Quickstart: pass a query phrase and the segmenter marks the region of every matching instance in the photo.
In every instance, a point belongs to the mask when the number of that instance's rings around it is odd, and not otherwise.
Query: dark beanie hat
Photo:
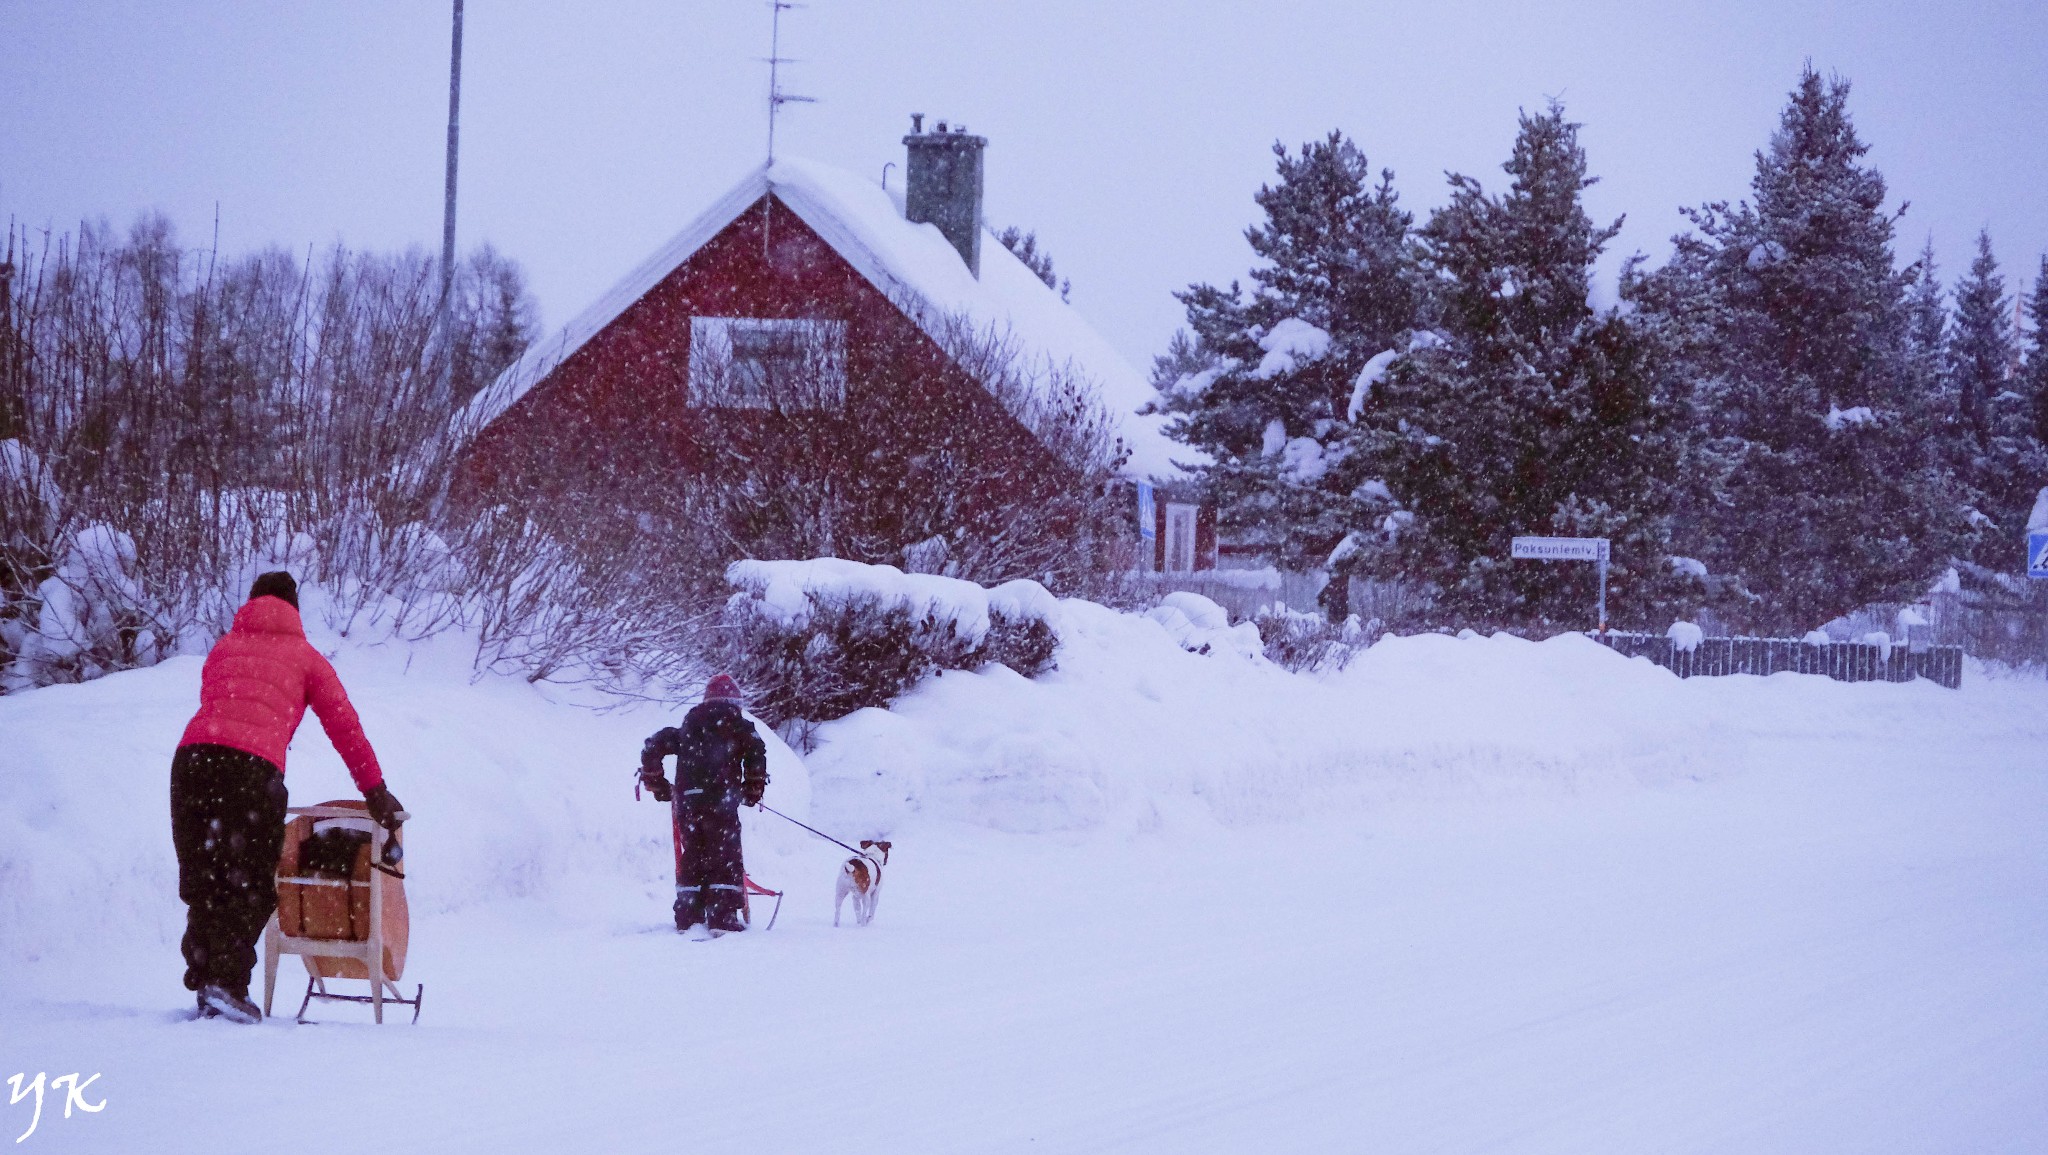
[[[280,570],[263,573],[254,580],[249,595],[250,600],[264,596],[277,597],[292,606],[295,610],[299,608],[297,583],[289,572]]]
[[[708,702],[718,700],[731,701],[738,704],[743,697],[740,687],[736,680],[729,675],[721,673],[710,680],[705,691],[704,700]]]

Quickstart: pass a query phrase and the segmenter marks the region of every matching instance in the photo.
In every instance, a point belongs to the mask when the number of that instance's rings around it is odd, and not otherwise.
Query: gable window
[[[838,409],[843,405],[845,390],[845,322],[832,320],[712,317],[692,317],[688,391],[690,405],[707,408],[810,409]]]

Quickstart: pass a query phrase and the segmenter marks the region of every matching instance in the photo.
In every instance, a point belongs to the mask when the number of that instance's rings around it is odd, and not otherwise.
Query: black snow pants
[[[170,789],[172,836],[179,867],[179,896],[188,906],[187,928],[181,944],[186,963],[185,986],[193,990],[213,984],[246,998],[259,938],[277,903],[275,877],[283,840],[287,792],[281,773],[267,759],[220,745],[198,744],[178,748],[172,765]]]
[[[679,931],[701,922],[714,930],[733,931],[745,929],[741,830],[736,802],[700,801],[703,795],[678,793],[672,806],[677,840],[675,922]]]

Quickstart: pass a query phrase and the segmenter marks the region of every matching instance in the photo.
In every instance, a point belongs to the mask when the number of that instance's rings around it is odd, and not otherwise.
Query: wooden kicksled
[[[409,937],[409,916],[399,855],[400,835],[371,820],[362,801],[340,800],[291,810],[277,872],[278,907],[264,931],[264,1014],[270,1015],[279,961],[285,955],[299,955],[308,973],[307,989],[295,1021],[302,1022],[313,999],[370,1004],[376,1022],[381,1024],[386,1001],[412,1007],[416,1024],[424,989],[416,983],[414,998],[404,999],[400,990]],[[329,979],[368,981],[368,995],[335,993],[328,989]]]

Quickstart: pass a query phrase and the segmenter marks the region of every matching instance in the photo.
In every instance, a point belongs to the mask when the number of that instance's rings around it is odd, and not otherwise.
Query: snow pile
[[[156,660],[160,645],[168,652],[177,639],[158,639],[140,608],[148,604],[135,573],[137,554],[132,537],[104,524],[91,523],[71,535],[55,573],[37,586],[33,624],[14,619],[0,622],[0,638],[17,657],[0,670],[0,677],[11,691],[49,682],[84,680],[102,673],[103,663],[148,664]]]
[[[1256,660],[1263,654],[1263,643],[1256,627],[1250,623],[1230,624],[1227,611],[1213,600],[1191,592],[1177,591],[1163,596],[1160,605],[1148,611],[1144,617],[1160,626],[1184,650],[1199,654],[1226,654]]]
[[[1753,246],[1746,255],[1745,266],[1751,271],[1757,271],[1786,259],[1787,251],[1783,245],[1776,241],[1764,241]]]
[[[1323,446],[1313,438],[1301,437],[1289,440],[1281,451],[1281,474],[1288,479],[1301,484],[1314,484],[1329,470],[1329,459]]]
[[[599,912],[625,904],[664,912],[672,894],[670,837],[665,812],[650,801],[635,802],[633,786],[641,743],[654,729],[679,723],[689,704],[627,703],[513,677],[471,678],[472,641],[450,636],[411,646],[344,641],[319,625],[318,590],[301,589],[311,638],[335,662],[395,793],[415,817],[408,825],[408,895],[417,917],[512,898]],[[182,731],[197,705],[201,657],[188,655],[81,684],[57,685],[0,698],[0,960],[99,948],[140,949],[175,960],[182,920],[164,802],[169,764]],[[359,796],[336,754],[310,717],[290,747],[286,779],[294,806]],[[758,727],[769,747],[769,805],[801,818],[810,810],[809,778],[801,760],[765,726]],[[803,836],[777,819],[746,814],[748,846],[766,859],[800,845]]]
[[[874,591],[978,621],[999,605],[1059,622],[1059,665],[1034,680],[998,665],[928,677],[885,709],[864,708],[817,729],[818,749],[803,760],[771,736],[769,805],[846,835],[884,837],[934,823],[1025,832],[1211,828],[1461,798],[1545,796],[1710,778],[1739,763],[1738,735],[1756,730],[1858,733],[1960,700],[1930,683],[1851,685],[1796,675],[1680,680],[1643,659],[1626,659],[1578,634],[1536,643],[1505,636],[1384,638],[1332,675],[1296,676],[1262,657],[1258,631],[1197,594],[1171,593],[1149,614],[1127,614],[1076,599],[1054,603],[1028,584],[977,593],[929,576],[811,562],[745,567],[735,575],[750,600],[796,614],[823,592]],[[689,703],[629,705],[514,677],[472,677],[469,640],[450,636],[411,646],[340,638],[318,626],[317,590],[307,589],[314,643],[336,661],[396,792],[413,813],[409,890],[416,911],[433,914],[516,898],[579,912],[665,910],[670,850],[666,817],[631,791],[641,739],[678,719]],[[167,765],[197,699],[200,658],[185,655],[149,668],[0,699],[0,958],[84,948],[174,952],[180,910],[162,804]],[[354,796],[343,766],[314,725],[294,743],[287,781],[298,804]],[[749,856],[767,868],[807,837],[773,819],[748,815]]]
[[[1284,421],[1275,417],[1267,423],[1262,432],[1261,457],[1271,459],[1283,451],[1288,440]]]
[[[1371,357],[1355,379],[1347,407],[1346,420],[1356,422],[1374,389],[1385,377],[1394,360],[1400,355],[1398,350],[1388,349],[1380,352]]]
[[[992,612],[1015,622],[1041,621],[1058,631],[1059,601],[1035,581],[1015,580],[989,589],[965,580],[929,574],[908,573],[891,566],[865,564],[834,558],[797,561],[738,561],[727,568],[727,582],[739,591],[734,596],[735,607],[758,613],[786,627],[802,627],[819,604],[870,600],[882,609],[902,609],[913,615],[953,623],[963,641],[977,642],[988,633]]]
[[[1420,797],[1560,792],[1711,777],[1727,769],[1730,731],[1777,724],[1794,729],[1868,723],[1831,721],[1909,702],[1939,704],[1949,692],[1929,683],[1851,685],[1791,674],[1681,680],[1643,659],[1626,659],[1580,635],[1537,643],[1506,636],[1384,638],[1327,677],[1292,675],[1272,663],[1186,651],[1177,632],[1201,627],[1178,601],[1142,618],[1066,601],[1059,668],[1030,682],[1000,670],[930,679],[885,710],[862,710],[820,729],[820,748],[809,757],[818,814],[841,824],[884,830],[936,819],[1033,832],[1272,820]]]
[[[1686,621],[1675,621],[1667,628],[1667,637],[1673,641],[1675,649],[1681,652],[1692,652],[1698,649],[1704,638],[1704,633],[1701,627],[1694,623]]]
[[[1275,324],[1272,329],[1259,338],[1259,346],[1267,352],[1251,375],[1257,378],[1268,379],[1293,372],[1326,356],[1330,350],[1332,339],[1329,333],[1299,318],[1289,317]]]
[[[1416,330],[1410,334],[1405,350],[1395,349],[1384,350],[1371,357],[1354,380],[1346,412],[1346,421],[1356,422],[1377,385],[1384,380],[1394,361],[1404,353],[1439,347],[1445,344],[1445,339],[1438,333],[1428,330]]]
[[[1823,420],[1830,431],[1839,431],[1846,427],[1876,423],[1876,417],[1873,410],[1867,406],[1858,406],[1847,409],[1841,409],[1831,405],[1828,413]]]

